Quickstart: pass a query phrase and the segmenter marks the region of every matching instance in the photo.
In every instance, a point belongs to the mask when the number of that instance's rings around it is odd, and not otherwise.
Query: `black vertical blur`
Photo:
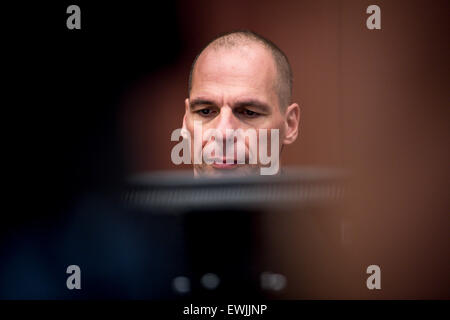
[[[1,211],[0,238],[0,299],[15,299],[78,298],[77,293],[65,289],[67,265],[79,264],[86,280],[87,289],[79,297],[105,296],[123,293],[122,287],[133,281],[139,282],[147,270],[142,269],[150,263],[150,269],[156,262],[144,260],[149,251],[153,259],[164,262],[163,254],[149,237],[159,237],[158,231],[166,227],[155,227],[156,232],[138,231],[130,219],[124,221],[117,200],[125,175],[121,142],[117,126],[118,108],[122,96],[140,79],[173,62],[180,50],[175,5],[167,1],[156,6],[153,2],[138,3],[122,2],[118,4],[105,1],[37,2],[6,4],[3,9],[5,27],[3,42],[4,57],[2,112],[2,130],[5,141],[2,147],[3,169],[3,205]],[[68,30],[66,26],[67,7],[73,3],[81,7],[81,30]],[[147,280],[159,279],[171,270],[168,266],[151,273]],[[152,286],[143,286],[151,291],[144,296],[155,296],[156,281]],[[129,291],[124,297],[143,296],[143,292]],[[102,282],[104,275],[112,275],[109,279],[117,279],[118,283]],[[159,226],[158,221],[153,221],[153,226]]]
[[[31,221],[35,223],[50,222],[61,217],[83,195],[90,192],[104,191],[108,192],[120,185],[124,175],[120,141],[116,127],[118,106],[121,97],[131,85],[141,78],[174,61],[180,50],[175,4],[169,1],[157,3],[93,1],[33,2],[20,2],[6,8],[6,50],[8,57],[5,61],[8,69],[8,89],[6,93],[11,95],[4,107],[6,114],[3,127],[8,146],[4,155],[8,193],[7,200],[14,210],[4,214],[3,228],[18,227]],[[67,7],[75,3],[81,7],[81,30],[70,30],[66,29]]]

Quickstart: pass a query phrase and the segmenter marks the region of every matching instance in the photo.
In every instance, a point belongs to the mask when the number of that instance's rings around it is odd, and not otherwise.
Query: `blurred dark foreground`
[[[321,169],[302,169],[283,173],[276,177],[265,177],[193,180],[190,174],[174,173],[143,175],[131,178],[121,192],[99,192],[87,194],[74,204],[65,219],[49,223],[35,224],[16,229],[5,236],[1,248],[0,299],[161,299],[276,298],[324,298],[346,293],[340,265],[345,261],[346,227],[345,215],[341,209],[345,193],[346,175],[339,170]],[[65,271],[69,265],[78,265],[81,271],[81,289],[68,290],[65,282],[70,275]]]

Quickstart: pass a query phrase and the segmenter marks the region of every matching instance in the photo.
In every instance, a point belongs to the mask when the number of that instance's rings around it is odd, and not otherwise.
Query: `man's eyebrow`
[[[195,108],[196,106],[203,105],[212,105],[216,104],[212,101],[207,99],[201,98],[196,98],[192,100],[191,100],[189,104],[191,109]]]
[[[268,112],[268,114],[271,110],[271,107],[266,103],[256,99],[243,99],[233,104],[234,108],[250,107],[254,107],[260,109],[261,111]],[[194,99],[190,101],[190,108],[193,109],[198,106],[207,105],[209,105],[212,106],[217,104],[213,101],[209,99],[203,98],[194,98]]]
[[[237,108],[248,107],[250,106],[258,108],[262,110],[263,111],[270,112],[271,110],[270,106],[266,103],[256,99],[246,99],[237,102],[233,105]]]

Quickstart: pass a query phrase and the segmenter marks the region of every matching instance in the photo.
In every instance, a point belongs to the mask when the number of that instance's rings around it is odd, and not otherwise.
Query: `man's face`
[[[223,135],[223,163],[203,164],[194,164],[194,175],[199,176],[247,175],[259,174],[260,161],[256,164],[248,164],[249,152],[249,139],[245,139],[245,146],[246,164],[225,163],[226,153],[226,129],[254,129],[258,134],[260,129],[279,129],[280,141],[283,137],[285,126],[285,114],[280,111],[279,98],[275,85],[277,77],[277,72],[275,63],[270,52],[259,45],[252,44],[247,46],[214,49],[208,48],[198,57],[193,76],[193,81],[190,96],[185,102],[186,111],[183,126],[194,138],[194,121],[201,121],[203,133],[209,129],[219,130]],[[203,151],[209,144],[214,143],[213,139],[205,139],[201,138]],[[237,160],[236,148],[233,160]],[[194,152],[192,143],[192,157]],[[270,142],[267,149],[270,150]]]

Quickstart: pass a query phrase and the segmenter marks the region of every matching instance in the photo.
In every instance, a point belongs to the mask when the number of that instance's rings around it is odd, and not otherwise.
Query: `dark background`
[[[82,25],[82,30],[67,30],[66,25],[66,9],[72,2],[45,2],[37,4],[23,3],[5,11],[8,23],[7,37],[10,42],[4,47],[8,54],[7,66],[9,71],[8,88],[12,88],[11,99],[4,103],[5,111],[12,116],[4,118],[8,144],[12,149],[4,154],[9,163],[5,171],[23,192],[12,192],[19,197],[17,205],[32,205],[34,211],[19,210],[14,214],[5,215],[7,219],[26,221],[32,219],[40,220],[47,215],[67,209],[77,196],[93,190],[113,189],[124,177],[123,153],[117,123],[117,117],[120,99],[126,89],[141,78],[173,62],[178,56],[182,46],[174,3],[166,2],[157,4],[134,5],[130,3],[88,2],[80,1]]]
[[[163,218],[155,218],[147,229],[139,231],[134,223],[123,217],[118,201],[123,181],[126,176],[120,132],[117,125],[120,100],[125,90],[141,78],[173,62],[182,45],[172,3],[138,5],[119,3],[82,1],[75,3],[81,7],[82,29],[74,32],[66,28],[66,9],[72,2],[15,3],[4,6],[5,23],[5,97],[3,101],[4,119],[4,200],[0,238],[0,283],[2,299],[115,298],[119,297],[162,298],[171,294],[171,287],[160,284],[162,275],[183,264],[177,258],[179,246],[176,242],[182,235],[176,222],[168,225]],[[69,262],[87,268],[85,295],[78,295],[65,289],[65,270]],[[164,236],[164,247],[152,247],[157,237],[170,230],[174,236]],[[153,263],[148,267],[149,251],[153,260],[162,261],[170,254],[173,265]],[[133,291],[139,282],[144,291]],[[147,274],[147,285],[142,278],[143,272]]]

